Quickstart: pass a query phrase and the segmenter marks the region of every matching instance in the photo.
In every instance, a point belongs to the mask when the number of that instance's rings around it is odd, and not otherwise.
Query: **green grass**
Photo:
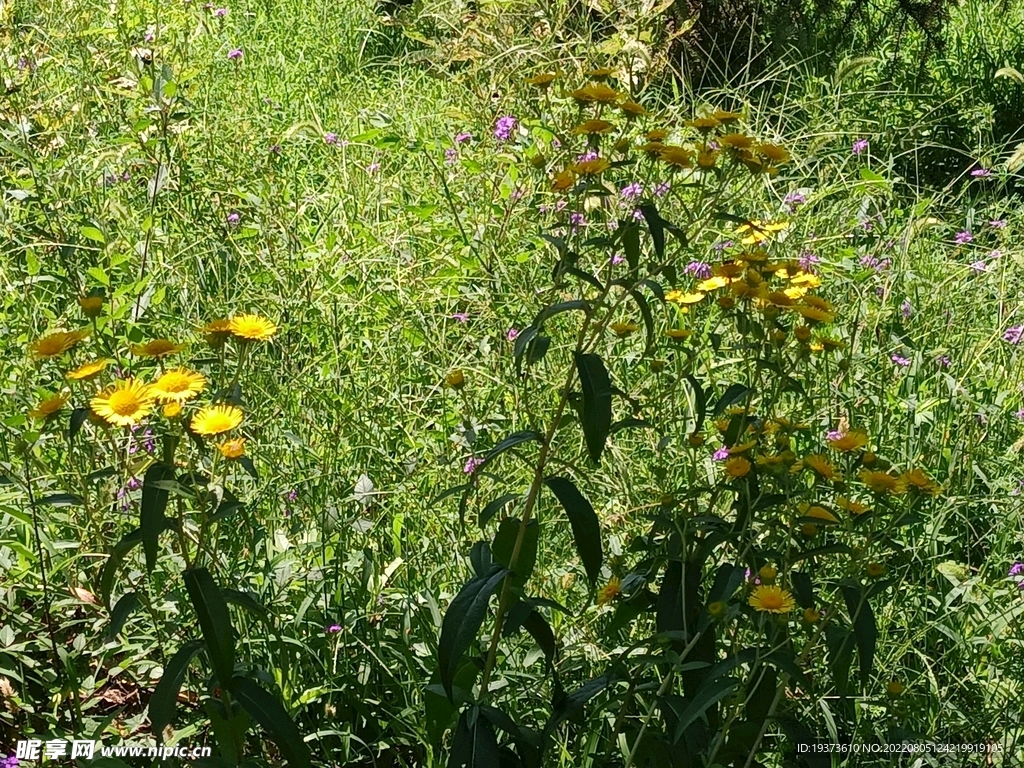
[[[0,710],[0,752],[20,738],[102,733],[105,743],[149,739],[145,702],[174,650],[197,634],[179,574],[184,564],[165,538],[148,609],[131,613],[116,640],[105,640],[110,612],[68,589],[99,595],[99,572],[113,544],[138,523],[139,492],[125,510],[113,499],[135,461],[122,442],[115,475],[96,486],[109,502],[85,510],[28,503],[70,486],[103,457],[22,415],[60,381],[25,351],[48,328],[79,322],[75,296],[102,285],[112,297],[96,334],[114,333],[119,348],[152,336],[193,337],[197,356],[209,358],[194,330],[213,318],[255,310],[279,323],[279,337],[255,355],[243,384],[248,446],[258,477],[236,472],[231,487],[246,506],[224,527],[218,571],[272,610],[271,631],[247,611],[232,611],[246,670],[278,694],[322,765],[445,765],[429,707],[442,615],[468,576],[479,508],[492,497],[524,491],[533,475],[528,452],[503,457],[459,524],[458,496],[437,497],[465,481],[463,464],[514,431],[547,426],[575,320],[553,320],[559,340],[534,379],[517,381],[506,331],[525,328],[542,305],[576,295],[551,285],[552,250],[539,236],[552,222],[536,211],[550,196],[516,152],[489,139],[496,116],[534,117],[539,103],[520,80],[555,61],[577,82],[581,68],[606,61],[598,44],[562,32],[586,23],[570,5],[546,8],[555,35],[533,35],[533,8],[484,6],[475,25],[440,7],[420,17],[424,29],[446,45],[426,55],[366,4],[287,2],[231,6],[223,19],[197,4],[33,3],[0,9],[0,67],[9,91],[0,113],[4,206],[0,208],[3,422],[0,472],[14,481],[0,489],[0,674],[12,686]],[[823,364],[808,381],[807,418],[822,433],[845,415],[881,445],[879,453],[898,467],[924,466],[945,488],[918,522],[894,536],[888,566],[898,583],[875,608],[880,634],[875,675],[856,702],[858,737],[888,739],[897,725],[923,741],[1005,740],[1004,766],[1020,759],[1020,593],[1005,572],[1020,555],[1020,352],[1001,335],[1020,320],[1021,216],[996,159],[1006,155],[979,126],[975,158],[996,170],[996,179],[968,181],[966,156],[960,182],[940,192],[911,173],[940,116],[985,108],[974,90],[915,94],[876,63],[827,79],[802,64],[692,100],[658,72],[640,84],[645,105],[685,119],[704,107],[750,105],[751,133],[792,146],[796,161],[777,177],[746,182],[725,202],[732,215],[771,219],[795,188],[807,196],[782,246],[793,255],[810,248],[823,260],[824,295],[843,309],[835,334],[849,344],[847,371]],[[628,573],[637,558],[628,551],[662,497],[709,473],[684,442],[692,407],[677,378],[685,357],[659,346],[671,373],[659,377],[634,340],[601,346],[619,383],[661,428],[615,439],[601,470],[586,469],[579,430],[560,428],[562,471],[577,476],[601,519],[607,562],[601,578]],[[538,513],[546,532],[531,583],[533,593],[565,604],[569,613],[551,612],[561,683],[572,692],[653,624],[615,633],[587,590],[584,572],[553,500],[544,496]],[[543,727],[555,693],[538,648],[522,633],[502,647],[495,677],[500,702],[518,722]],[[591,720],[557,730],[550,765],[614,765],[603,740],[618,709],[597,699]],[[173,737],[180,743],[214,743],[200,699],[208,699],[205,666],[187,674]],[[709,223],[687,250],[669,241],[680,267],[732,233],[731,223]],[[701,377],[724,386],[739,366],[702,351]],[[115,582],[115,599],[132,584],[148,591],[141,555],[133,554]],[[824,736],[839,705],[831,693],[804,714]],[[448,165],[444,152],[463,129],[477,137]],[[260,742],[253,727],[248,749],[275,765],[275,747]],[[451,370],[464,369],[468,384],[459,394],[442,384]],[[895,703],[883,694],[888,679],[902,680],[909,690]],[[849,146],[861,136],[871,139],[871,153],[853,157]],[[951,22],[965,37],[977,5]],[[892,261],[879,273],[862,264],[865,256]],[[782,765],[779,741],[771,741],[767,765]],[[681,216],[679,195],[666,204],[666,218]],[[999,249],[984,273],[970,265]],[[969,245],[953,244],[961,229],[975,234]],[[995,47],[1013,44],[988,25]],[[677,319],[659,306],[659,329]],[[152,96],[155,78],[176,85]],[[825,680],[824,657],[811,666]]]

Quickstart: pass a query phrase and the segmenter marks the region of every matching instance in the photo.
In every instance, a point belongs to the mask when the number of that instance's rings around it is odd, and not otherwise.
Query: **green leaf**
[[[534,441],[540,442],[544,439],[538,432],[530,430],[525,430],[511,434],[502,440],[485,455],[482,462],[477,467],[477,472],[490,462],[490,461],[514,447],[527,442]]]
[[[598,465],[611,427],[612,407],[612,388],[610,378],[603,362],[598,355],[590,353],[583,354],[576,352],[574,356],[582,387],[583,397],[581,420],[585,439],[591,459]]]
[[[570,521],[576,548],[592,586],[596,586],[603,561],[603,555],[599,520],[590,502],[585,498],[572,481],[564,477],[555,476],[545,478],[544,482],[559,500]]]
[[[696,415],[695,418],[696,424],[693,432],[700,432],[706,417],[707,403],[707,397],[705,391],[695,377],[691,374],[686,374],[685,377],[693,390],[694,394]]]
[[[584,282],[596,288],[598,291],[603,293],[605,289],[602,283],[597,278],[577,267],[573,266],[569,266],[564,269],[564,273],[571,275]]]
[[[183,645],[165,665],[163,673],[150,698],[148,706],[148,714],[154,734],[159,736],[167,726],[171,725],[175,714],[178,695],[188,667],[192,659],[204,646],[203,640],[194,640]]]
[[[790,580],[796,594],[797,601],[801,608],[812,608],[814,605],[814,594],[813,587],[809,574],[798,571],[791,571],[790,576]]]
[[[652,203],[645,203],[638,206],[647,223],[651,234],[656,255],[660,259],[664,257],[665,247],[665,229],[664,222],[659,213],[656,206]]]
[[[501,761],[496,735],[489,721],[480,715],[478,707],[472,707],[463,711],[453,735],[450,757],[446,768],[499,768]]]
[[[257,596],[250,592],[244,592],[237,590],[225,588],[221,590],[225,600],[228,604],[232,604],[242,608],[270,627],[272,623],[272,614],[270,610],[260,602]]]
[[[609,435],[614,434],[624,429],[635,428],[652,428],[655,426],[649,422],[633,417],[628,417],[612,424],[609,431]]]
[[[716,679],[701,688],[678,714],[678,719],[674,737],[674,741],[680,741],[687,728],[717,702],[729,695],[739,686],[740,681],[730,677]]]
[[[459,705],[450,701],[441,686],[439,672],[435,671],[431,678],[431,683],[424,691],[424,708],[427,732],[431,745],[439,748],[444,734],[451,725]],[[472,688],[480,669],[476,664],[468,661],[461,665],[455,677],[454,688],[457,700],[470,700]]]
[[[55,506],[59,507],[68,506],[76,506],[84,504],[82,499],[76,495],[65,493],[58,493],[46,496],[38,500],[39,505]]]
[[[491,501],[480,512],[478,518],[478,525],[482,530],[490,520],[496,514],[509,503],[518,498],[518,494],[509,493]]]
[[[546,665],[546,671],[550,672],[553,666],[557,650],[556,642],[552,628],[544,616],[534,609],[522,623],[523,628],[532,636],[545,655]]]
[[[68,436],[69,440],[74,440],[83,425],[88,418],[90,410],[86,408],[76,408],[71,413],[69,419]]]
[[[522,590],[532,573],[535,566],[540,528],[536,519],[529,521],[517,562],[510,578],[510,585],[513,589]],[[491,551],[495,560],[507,568],[511,568],[511,558],[519,532],[521,521],[517,518],[505,518],[501,522],[491,546]]]
[[[611,672],[589,681],[572,693],[565,696],[558,701],[553,708],[552,713],[544,729],[543,740],[546,742],[551,733],[565,720],[582,710],[583,706],[593,697],[615,682],[616,678]]]
[[[749,387],[737,383],[729,386],[715,405],[712,414],[712,418],[718,418],[730,406],[745,399],[750,391]]]
[[[172,482],[176,479],[173,468],[163,463],[154,463],[147,470],[143,478],[140,523],[140,528],[148,573],[152,573],[156,565],[159,535],[164,529],[165,513],[169,492],[161,483]]]
[[[106,640],[110,641],[114,640],[123,627],[128,617],[139,605],[139,595],[134,590],[123,595],[111,611],[111,621],[106,636]]]
[[[544,321],[556,315],[569,311],[581,311],[588,314],[590,310],[590,305],[589,301],[577,299],[578,300],[570,300],[554,304],[544,308],[540,311],[531,326],[539,329]]]
[[[87,239],[105,245],[106,241],[104,234],[98,228],[90,226],[83,226],[80,231],[83,237]]]
[[[862,686],[866,688],[869,683],[873,668],[874,657],[878,633],[876,621],[866,595],[856,586],[847,585],[841,588],[852,623],[857,646]]]
[[[114,547],[100,574],[100,586],[99,591],[104,605],[108,610],[112,610],[110,602],[113,580],[118,567],[128,553],[143,540],[139,529],[135,529],[123,537]]]
[[[453,695],[452,690],[454,677],[461,659],[477,636],[484,618],[489,600],[495,589],[509,571],[505,568],[495,565],[487,575],[475,577],[466,583],[450,604],[442,622],[441,632],[438,647],[438,660],[442,684],[450,699]]]
[[[654,348],[655,340],[655,330],[654,319],[647,301],[645,297],[637,290],[631,290],[629,293],[636,303],[639,311],[644,322],[646,331],[646,345],[644,354],[649,356]]]
[[[640,243],[640,232],[639,227],[636,223],[631,223],[620,228],[622,242],[626,259],[632,271],[638,270],[641,250]]]
[[[257,722],[268,732],[284,757],[288,765],[297,768],[311,765],[309,751],[299,730],[278,699],[248,678],[236,677],[231,680],[230,688],[234,697],[251,716]]]
[[[196,612],[212,665],[221,685],[233,678],[235,651],[233,630],[230,615],[223,594],[206,568],[192,568],[185,571],[183,578],[192,604]]]

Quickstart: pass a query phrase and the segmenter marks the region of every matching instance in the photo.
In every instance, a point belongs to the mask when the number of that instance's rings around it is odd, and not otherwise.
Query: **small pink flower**
[[[517,328],[511,328],[506,332],[506,337],[509,342],[514,341],[519,336],[520,332]]]
[[[464,466],[463,472],[468,475],[473,474],[480,465],[484,463],[484,459],[477,457],[470,457]]]
[[[230,60],[240,60],[243,58],[244,54],[241,48],[235,48],[228,51],[227,58]]]

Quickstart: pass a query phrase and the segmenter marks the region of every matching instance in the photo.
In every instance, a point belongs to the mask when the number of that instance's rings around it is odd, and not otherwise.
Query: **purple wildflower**
[[[726,240],[715,243],[713,247],[716,252],[720,253],[729,248],[733,247],[734,243],[730,240]]]
[[[712,459],[715,461],[723,461],[729,458],[729,448],[723,446],[718,449],[712,454]]]
[[[620,254],[613,254],[610,260],[611,266],[616,266],[624,262],[625,258]]]
[[[569,223],[575,227],[584,225],[586,223],[584,214],[580,212],[572,212],[569,217]]]
[[[979,260],[974,262],[969,266],[976,272],[987,272],[988,268],[987,263],[983,260]]]
[[[958,232],[955,237],[955,241],[957,245],[964,245],[969,243],[973,241],[973,235],[969,231],[963,230],[965,231]]]
[[[992,176],[990,169],[981,168],[977,168],[972,170],[970,175],[973,177],[987,178]]]
[[[599,155],[597,151],[593,150],[589,150],[582,154],[577,156],[576,160],[580,163],[598,159]]]
[[[445,159],[448,164],[453,164],[457,162],[458,158],[458,153],[457,149],[453,148],[449,148],[445,150]]]
[[[993,219],[988,222],[989,226],[994,229],[1004,229],[1007,225],[1007,221],[1004,219]]]
[[[995,249],[990,252],[989,257],[991,259],[999,259],[1002,255],[1002,251]]]
[[[515,187],[510,194],[510,199],[514,201],[520,200],[525,194],[525,189],[522,187]]]
[[[712,268],[710,264],[699,261],[692,261],[684,267],[684,273],[689,274],[697,279],[702,280],[710,278],[712,274]]]
[[[223,8],[218,8],[213,11],[213,16],[222,18],[227,16],[229,12],[228,8],[221,7]]]
[[[506,141],[510,139],[513,131],[516,127],[517,123],[516,118],[509,116],[503,116],[497,120],[493,133],[496,138],[502,141]]]
[[[945,355],[939,355],[936,359],[936,363],[943,368],[947,368],[951,365],[951,361],[949,357]]]
[[[872,269],[877,272],[881,272],[889,268],[891,261],[890,259],[880,259],[877,257],[870,254],[866,254],[860,258],[859,262],[861,266]]]
[[[869,145],[868,140],[863,138],[855,141],[852,146],[852,153],[855,155],[859,155],[868,149]]]
[[[332,132],[327,132],[324,136],[324,142],[329,145],[335,145],[338,140],[338,135]]]
[[[654,197],[661,197],[665,195],[669,192],[671,187],[669,182],[661,182],[654,187],[653,191]]]
[[[902,367],[907,367],[911,364],[910,360],[901,356],[897,354],[893,354],[891,357],[892,362]]]
[[[631,215],[634,221],[644,221],[644,216],[642,210],[638,209],[634,209]]]
[[[366,170],[369,174],[373,175],[377,173],[380,168],[380,163],[377,161],[375,161],[370,163]]]
[[[228,215],[226,219],[228,224],[234,226],[238,224],[240,220],[240,214],[236,212],[233,212]]]
[[[516,340],[520,333],[520,331],[514,327],[509,329],[506,333],[506,339],[511,342]]]
[[[291,489],[287,495],[286,498],[289,502],[293,502],[297,499],[298,495],[297,489]]]
[[[537,209],[539,214],[544,215],[551,211],[551,207],[545,204],[540,204]]]
[[[620,193],[621,197],[626,200],[634,200],[643,194],[643,188],[640,182],[632,182],[623,188]]]
[[[227,58],[230,60],[240,60],[243,58],[244,54],[241,48],[235,48],[228,51]]]
[[[1019,326],[1014,326],[1007,329],[1004,333],[1002,337],[1005,341],[1015,345],[1020,344],[1024,336],[1024,325]]]
[[[1024,408],[1021,408],[1014,414],[1017,419],[1023,421],[1024,421]]]
[[[329,634],[334,634],[338,633],[342,631],[342,627],[338,624],[335,623],[330,625],[325,628],[325,632]]]
[[[557,200],[555,207],[555,213],[559,213],[564,210],[567,205],[567,200]]]
[[[154,41],[156,36],[155,30],[152,26],[145,31],[143,39],[145,43],[150,43]]]
[[[1010,568],[1008,572],[1008,577],[1012,577],[1017,576],[1024,574],[1024,562],[1017,560]]]
[[[841,439],[845,436],[845,433],[840,430],[829,430],[826,435],[826,440],[831,441],[837,441]]]
[[[484,459],[481,457],[470,457],[465,464],[463,470],[466,475],[473,474],[480,465],[484,463]]]
[[[794,213],[799,206],[806,203],[806,198],[802,193],[793,191],[787,194],[783,201],[789,213]]]
[[[468,322],[469,314],[464,312],[457,312],[450,315],[451,319],[457,320],[459,322],[464,323]]]
[[[905,299],[900,306],[900,310],[901,314],[904,319],[909,319],[913,312],[912,306],[909,300]]]
[[[29,67],[29,63],[27,59],[23,56],[18,58],[17,65],[17,69],[20,71],[25,69]]]
[[[816,254],[809,250],[806,250],[801,253],[799,261],[799,266],[802,271],[809,273],[813,273],[815,269],[816,265],[820,263],[820,259]]]
[[[454,137],[454,141],[458,144],[468,143],[472,138],[472,134],[469,132],[460,132]]]

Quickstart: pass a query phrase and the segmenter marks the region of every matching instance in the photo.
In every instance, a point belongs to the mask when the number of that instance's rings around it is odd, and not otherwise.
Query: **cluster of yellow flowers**
[[[671,170],[691,170],[709,171],[716,168],[723,156],[746,167],[752,172],[774,175],[780,166],[790,160],[790,153],[783,147],[769,142],[759,142],[744,133],[734,131],[733,126],[743,118],[742,114],[724,110],[715,110],[712,114],[685,121],[684,125],[694,133],[681,137],[681,144],[666,143],[673,131],[663,128],[652,128],[641,133],[643,141],[637,148],[653,160],[661,161]],[[617,110],[628,123],[651,114],[647,109],[605,82],[615,74],[611,67],[588,70],[585,75],[593,81],[566,94],[583,107],[594,106],[597,115],[571,128],[571,134],[584,136],[595,146],[601,137],[614,133],[617,128],[616,124],[602,117],[606,110]],[[554,172],[551,178],[552,188],[556,191],[570,190],[580,177],[597,177],[613,165],[608,158],[590,153]],[[527,78],[527,84],[543,89],[549,89],[559,78],[559,73],[546,72]],[[624,133],[614,142],[614,151],[625,155],[634,148],[633,141]],[[547,164],[542,154],[534,158],[534,166],[543,167]]]
[[[92,395],[89,401],[91,418],[96,422],[121,427],[135,427],[159,405],[166,419],[180,419],[184,405],[205,390],[207,382],[202,373],[183,367],[162,370],[154,381],[148,382],[135,378],[120,379]],[[278,328],[267,319],[255,314],[243,314],[212,322],[201,331],[215,347],[231,336],[243,343],[269,340]],[[224,434],[239,427],[244,417],[242,410],[235,405],[217,403],[203,406],[190,419],[189,428],[194,434],[211,437]],[[30,350],[35,359],[56,359],[90,336],[90,330],[53,331],[30,344]],[[136,357],[164,360],[186,348],[163,337],[131,346],[131,351]],[[82,363],[64,374],[69,381],[82,383],[92,381],[101,375],[113,361],[108,358],[99,358]],[[71,400],[71,391],[65,390],[45,398],[29,411],[29,417],[47,419],[57,414]],[[235,438],[219,443],[218,448],[226,458],[240,458],[244,453],[244,438]],[[102,304],[102,297],[87,296],[78,301],[88,317],[96,317]]]

